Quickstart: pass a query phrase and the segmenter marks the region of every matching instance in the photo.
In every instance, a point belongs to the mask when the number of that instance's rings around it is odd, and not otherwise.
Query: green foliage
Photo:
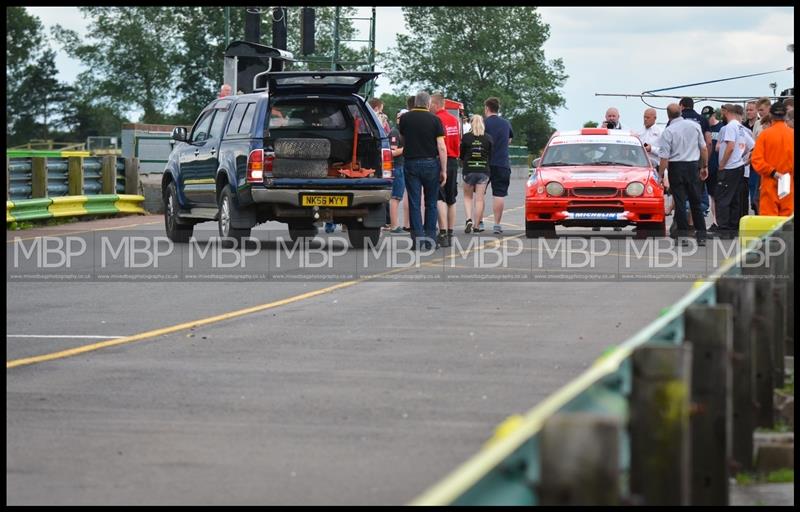
[[[767,483],[794,483],[794,473],[793,468],[783,468],[770,472],[766,475],[749,472],[747,473],[741,472],[736,475],[735,478],[738,485],[743,486]]]
[[[767,475],[766,480],[769,483],[794,483],[794,475],[793,468],[783,468],[771,472]]]
[[[516,141],[524,141],[532,151],[540,149],[551,134],[550,115],[565,102],[557,90],[567,78],[561,59],[546,61],[542,47],[549,36],[549,26],[543,22],[535,7],[520,6],[487,7],[404,7],[403,11],[410,34],[397,36],[398,45],[381,60],[394,82],[411,89],[442,90],[446,96],[464,103],[467,113],[483,113],[483,101],[493,95],[500,99],[502,114],[511,121]]]
[[[383,112],[386,114],[392,126],[396,125],[396,116],[398,111],[407,107],[406,99],[409,94],[398,94],[384,93],[379,96],[379,98],[384,104]]]
[[[584,128],[594,128],[598,127],[598,123],[595,121],[590,121],[592,120],[585,122],[583,125]]]
[[[757,427],[755,431],[757,432],[770,433],[783,433],[792,432],[793,428],[788,425],[788,424],[781,420],[776,420],[774,424],[773,428]]]
[[[59,27],[55,35],[71,56],[79,59],[90,69],[79,77],[79,83],[98,97],[112,98],[116,104],[127,109],[138,107],[144,111],[141,121],[147,123],[159,123],[175,87],[175,65],[178,40],[175,7],[92,7],[80,7],[82,14],[90,20],[88,39],[83,41],[73,32]]]

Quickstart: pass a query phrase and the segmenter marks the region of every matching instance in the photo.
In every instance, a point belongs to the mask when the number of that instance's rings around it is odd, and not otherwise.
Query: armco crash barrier
[[[413,501],[411,505],[473,505],[496,504],[531,505],[575,504],[592,505],[728,505],[729,478],[736,472],[753,469],[753,432],[756,427],[772,427],[773,391],[783,374],[783,350],[793,353],[794,332],[793,311],[793,217],[746,217],[740,221],[741,249],[706,280],[697,281],[687,295],[635,335],[599,358],[589,369],[523,416],[513,416],[502,423],[480,452]]]
[[[140,204],[144,201],[144,196],[136,195],[122,195],[111,194],[107,195],[83,196],[68,196],[39,199],[31,199],[15,201],[7,201],[7,223],[18,221],[24,221],[46,219],[56,217],[65,217],[125,213],[146,213]]]

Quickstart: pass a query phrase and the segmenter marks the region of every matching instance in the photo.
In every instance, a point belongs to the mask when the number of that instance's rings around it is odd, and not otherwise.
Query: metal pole
[[[229,47],[230,37],[230,7],[224,7],[225,21],[225,48]]]
[[[335,7],[334,32],[334,53],[332,65],[332,70],[336,71],[339,58],[339,27],[340,7]]]

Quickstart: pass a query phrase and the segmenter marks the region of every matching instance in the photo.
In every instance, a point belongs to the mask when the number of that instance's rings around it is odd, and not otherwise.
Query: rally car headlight
[[[546,190],[549,195],[554,196],[562,196],[564,193],[564,189],[563,185],[557,182],[549,182],[546,186]]]
[[[626,188],[626,193],[628,196],[635,197],[641,196],[643,193],[645,188],[643,184],[639,182],[631,182]]]

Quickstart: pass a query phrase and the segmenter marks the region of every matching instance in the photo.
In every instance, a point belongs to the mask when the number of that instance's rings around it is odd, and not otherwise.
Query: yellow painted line
[[[114,339],[57,352],[26,358],[7,361],[7,369],[69,357],[109,347],[121,345],[155,337],[169,334],[188,329],[235,318],[245,315],[270,309],[327,293],[354,285],[360,281],[349,281],[339,284],[265,304],[210,317],[150,331],[118,339]]]
[[[43,355],[7,361],[7,369],[65,358],[114,346],[135,342],[184,330],[223,321],[293,303],[337,290],[349,287],[359,283],[383,276],[410,270],[412,268],[399,268],[350,281],[265,304],[218,315],[159,329],[149,331],[135,335],[101,342]],[[490,243],[500,243],[503,239],[498,239]],[[445,258],[440,258],[439,262],[444,261]],[[468,253],[476,249],[469,249]]]
[[[76,234],[89,233],[97,231],[102,231],[119,229],[147,225],[162,224],[163,220],[160,221],[141,223],[119,226],[105,228],[101,228],[89,230],[77,231],[62,233],[56,233],[48,235],[39,235],[31,237],[16,237],[11,240],[7,240],[7,243],[14,243],[18,241],[24,241],[36,239],[45,236],[50,237],[71,235]]]

